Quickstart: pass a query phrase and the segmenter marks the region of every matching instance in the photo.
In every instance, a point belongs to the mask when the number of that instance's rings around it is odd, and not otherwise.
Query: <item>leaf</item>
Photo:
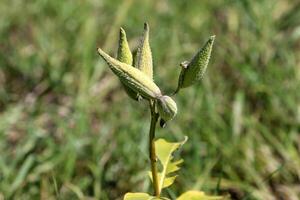
[[[128,193],[124,196],[124,200],[149,200],[153,198],[148,194],[146,193]]]
[[[178,198],[176,199],[179,200],[217,200],[224,199],[224,197],[220,196],[209,196],[204,193],[205,192],[199,191],[188,191],[184,193]]]
[[[129,193],[125,194],[125,195],[123,200],[160,200],[164,199],[165,200],[170,200],[166,198],[159,198],[148,195],[150,194],[144,193]]]
[[[144,32],[138,48],[137,53],[135,59],[135,67],[136,67],[146,74],[147,74],[149,78],[153,79],[153,67],[152,54],[149,42],[149,25],[146,23],[144,23]]]
[[[187,137],[185,137],[185,139],[181,142],[173,143],[167,142],[167,141],[163,139],[159,139],[155,142],[155,146],[158,160],[159,160],[162,166],[162,171],[158,173],[159,189],[160,193],[162,189],[167,187],[173,184],[177,176],[177,175],[172,174],[180,169],[179,165],[183,162],[183,159],[177,160],[178,161],[173,161],[173,152],[179,148],[187,141]],[[152,181],[152,174],[153,173],[149,172],[149,175]]]

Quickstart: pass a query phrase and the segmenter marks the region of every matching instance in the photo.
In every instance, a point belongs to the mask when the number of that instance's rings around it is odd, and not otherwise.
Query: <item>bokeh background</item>
[[[300,195],[300,2],[290,0],[222,0],[209,1],[155,0],[151,1],[127,0],[0,0],[0,199],[94,199],[109,200],[120,199],[128,191],[152,191],[146,172],[149,168],[147,145],[150,114],[145,103],[136,103],[127,97],[118,80],[97,54],[96,48],[101,47],[112,55],[116,55],[119,26],[125,27],[132,50],[136,47],[143,30],[143,23],[148,22],[150,26],[150,38],[154,61],[155,80],[165,93],[173,92],[180,70],[179,63],[190,58],[202,46],[209,36],[215,34],[216,38],[211,60],[206,74],[201,84],[181,91],[176,98],[179,110],[177,117],[164,129],[158,128],[157,136],[173,141],[181,140],[186,134],[189,138],[180,155],[186,160],[175,184],[164,192],[172,198],[188,189],[197,189],[213,194],[231,194],[234,199],[274,199],[297,200]]]

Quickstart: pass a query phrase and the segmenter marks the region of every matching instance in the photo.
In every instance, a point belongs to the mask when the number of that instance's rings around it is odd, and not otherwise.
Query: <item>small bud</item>
[[[162,120],[161,122],[164,122],[161,124],[165,124],[163,123],[173,119],[177,113],[177,106],[175,102],[171,97],[167,96],[162,96],[157,99],[157,109],[160,116]]]
[[[195,83],[201,80],[206,70],[210,57],[215,37],[216,36],[211,36],[204,46],[203,46],[188,64],[185,60],[185,62],[181,63],[182,69],[179,78],[178,82],[178,86],[175,93],[177,93],[181,88],[185,88],[190,86]]]
[[[143,72],[148,75],[150,79],[153,79],[153,67],[152,54],[149,42],[149,25],[146,23],[144,23],[144,32],[139,45],[135,59],[135,67],[139,69]]]

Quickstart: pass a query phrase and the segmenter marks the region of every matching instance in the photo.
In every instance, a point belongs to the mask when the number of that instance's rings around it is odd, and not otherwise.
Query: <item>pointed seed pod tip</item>
[[[149,78],[153,79],[153,65],[151,48],[149,42],[149,28],[150,30],[148,23],[144,23],[144,29],[143,34],[138,47],[137,52],[135,59],[135,67],[139,69],[143,72],[148,75]]]

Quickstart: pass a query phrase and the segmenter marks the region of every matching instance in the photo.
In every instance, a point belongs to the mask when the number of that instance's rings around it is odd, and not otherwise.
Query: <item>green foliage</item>
[[[174,176],[174,173],[178,171],[180,169],[179,165],[183,162],[183,158],[175,161],[173,159],[173,155],[174,151],[178,149],[187,141],[187,137],[181,142],[168,142],[164,139],[159,139],[155,142],[155,146],[157,153],[157,157],[160,162],[162,166],[162,170],[158,173],[159,187],[159,191],[160,191],[164,188],[168,187],[173,184],[177,176],[176,173]],[[152,177],[151,173],[149,173],[151,180],[153,180]]]
[[[205,192],[199,191],[187,191],[178,197],[176,200],[223,200],[221,199],[225,200],[225,198],[224,197],[216,196],[209,196],[204,193]],[[124,198],[124,200],[168,200],[170,199],[166,198],[161,197],[159,198],[148,195],[150,194],[144,193],[127,193]]]
[[[124,200],[149,200],[153,198],[153,196],[152,198],[149,194],[145,193],[128,193],[124,196]]]
[[[179,159],[174,161],[173,153],[177,150],[186,142],[188,138],[186,136],[183,141],[179,142],[168,142],[164,139],[159,139],[155,141],[155,147],[157,151],[157,157],[160,162],[162,166],[162,171],[158,172],[159,188],[160,192],[164,188],[168,187],[173,184],[177,176],[176,173],[180,168],[179,165],[183,163],[183,159]],[[224,199],[224,197],[218,196],[210,196],[201,191],[187,191],[178,197],[177,200],[219,200]],[[124,196],[124,200],[147,200],[164,199],[168,200],[168,198],[164,197],[157,198],[150,195],[146,193],[128,193]],[[153,180],[151,172],[148,173],[152,181]]]
[[[124,200],[164,200],[162,199],[169,200],[166,198],[159,198],[148,195],[150,194],[144,193],[127,193],[124,198]]]
[[[224,197],[216,196],[209,196],[204,193],[205,192],[199,191],[188,191],[184,193],[178,198],[176,199],[179,200],[219,200],[224,199]]]
[[[151,44],[156,84],[167,94],[173,91],[180,69],[179,62],[190,58],[212,33],[217,37],[209,66],[200,85],[186,90],[175,98],[180,114],[164,129],[158,129],[157,137],[163,137],[170,141],[175,141],[187,134],[190,139],[183,147],[184,163],[180,176],[166,193],[173,198],[191,188],[211,194],[216,191],[233,194],[236,199],[258,200],[263,199],[298,199],[299,169],[300,164],[299,145],[299,57],[300,53],[299,38],[299,2],[282,0],[242,1],[135,1],[51,0],[28,1],[0,0],[0,7],[0,199],[87,199],[120,200],[127,191],[152,191],[152,187],[144,172],[148,167],[148,144],[145,140],[149,116],[142,104],[137,104],[126,97],[121,86],[94,50],[99,46],[114,56],[118,42],[118,28],[124,25],[133,53],[138,44],[141,26],[147,20],[151,26]]]

